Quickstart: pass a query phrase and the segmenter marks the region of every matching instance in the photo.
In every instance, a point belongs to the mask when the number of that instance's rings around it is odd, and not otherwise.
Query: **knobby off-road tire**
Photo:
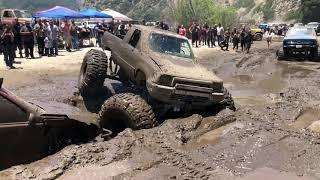
[[[277,58],[279,61],[284,60],[285,54],[283,49],[282,48],[278,50],[277,53]]]
[[[258,34],[255,35],[255,40],[258,41],[262,41],[263,39],[263,34],[258,33]]]
[[[78,79],[78,87],[80,92],[82,96],[91,96],[95,95],[102,89],[107,73],[108,63],[108,59],[106,55],[103,51],[93,49],[86,53],[86,54],[83,60]]]
[[[113,133],[115,135],[120,132],[127,128],[130,128],[134,130],[154,128],[158,123],[154,112],[152,108],[141,96],[129,93],[122,94],[118,94],[112,97],[105,101],[99,113],[99,123],[101,128],[110,129]]]
[[[236,107],[233,99],[232,96],[226,88],[224,90],[224,96],[223,105],[227,108],[228,108],[233,111],[236,111]]]

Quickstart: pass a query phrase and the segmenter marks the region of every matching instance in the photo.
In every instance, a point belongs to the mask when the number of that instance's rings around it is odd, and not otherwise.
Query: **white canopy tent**
[[[111,9],[106,9],[101,12],[104,13],[113,17],[115,19],[113,20],[120,21],[132,21],[132,19],[123,14],[120,13]]]

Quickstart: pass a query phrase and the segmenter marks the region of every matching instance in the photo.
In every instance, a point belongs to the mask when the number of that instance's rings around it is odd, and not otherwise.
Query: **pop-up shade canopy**
[[[81,14],[90,18],[112,18],[112,16],[104,13],[102,13],[96,10],[92,9],[88,9],[80,11],[80,15]]]
[[[88,18],[88,16],[83,15],[76,11],[69,9],[65,7],[59,6],[57,6],[46,10],[40,11],[39,11],[32,16],[35,18],[55,18],[59,19],[66,18],[74,19],[79,18]]]
[[[112,16],[112,17],[114,20],[127,21],[131,21],[132,19],[123,14],[120,13],[111,9],[106,9],[102,11],[102,13]]]

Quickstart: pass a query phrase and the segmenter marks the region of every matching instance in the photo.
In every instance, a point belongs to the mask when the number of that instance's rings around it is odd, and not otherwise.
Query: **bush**
[[[226,27],[230,27],[234,25],[238,22],[237,12],[235,8],[229,7],[224,7],[220,6],[212,1],[213,0],[178,0],[177,6],[175,11],[176,13],[176,17],[179,24],[183,24],[186,26],[190,25],[192,21],[194,21],[200,23],[207,23],[210,25],[221,23],[222,25]]]

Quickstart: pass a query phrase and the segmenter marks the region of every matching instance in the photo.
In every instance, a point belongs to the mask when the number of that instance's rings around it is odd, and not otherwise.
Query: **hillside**
[[[225,6],[231,6],[237,8],[238,13],[242,22],[261,22],[265,21],[272,22],[278,22],[315,21],[319,21],[318,17],[320,17],[320,1],[316,0],[213,0]],[[119,0],[86,0],[85,6],[90,7],[96,7],[102,9],[109,7],[125,14],[135,19],[142,20],[142,19],[149,20],[173,20],[172,16],[174,15],[173,11],[175,4],[178,0],[125,0],[127,1]]]
[[[162,19],[168,20],[173,19],[169,17],[172,13],[169,12],[173,10],[172,9],[174,4],[175,3],[171,0],[120,0],[86,0],[84,4],[85,7],[94,7],[98,9],[112,8],[113,9],[120,12],[125,14],[134,19],[150,21]]]
[[[45,9],[53,7],[57,5],[68,7],[74,9],[79,9],[79,5],[78,0],[0,0],[0,8],[11,8],[27,10],[31,12],[32,13],[36,11]]]
[[[176,20],[174,11],[178,1],[193,2],[197,0],[54,0],[56,1],[48,0],[0,0],[0,8],[15,8],[28,10],[31,12],[44,9],[58,5],[65,6],[74,9],[78,9],[81,7],[93,7],[99,9],[111,8],[137,20],[143,20],[151,21],[162,20],[173,23]],[[266,21],[271,22],[291,22],[302,21],[306,22],[313,21],[320,21],[320,0],[211,0],[221,5],[228,7],[232,7],[236,8],[240,18],[240,21],[245,22],[262,22]]]

